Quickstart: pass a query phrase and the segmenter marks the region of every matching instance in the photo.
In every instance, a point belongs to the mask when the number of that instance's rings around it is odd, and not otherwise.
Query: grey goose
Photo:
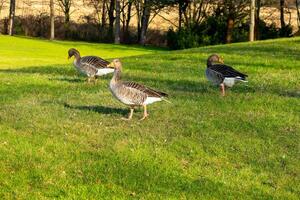
[[[122,81],[121,78],[122,64],[119,59],[115,59],[112,63],[107,66],[114,68],[114,74],[110,82],[110,89],[113,96],[121,102],[126,105],[130,107],[130,112],[128,118],[125,119],[128,120],[132,119],[132,118],[135,107],[142,106],[144,110],[143,117],[139,120],[143,120],[148,117],[147,109],[147,105],[163,100],[168,101],[164,98],[169,96],[168,94],[150,88],[135,82],[126,81]]]
[[[97,77],[105,75],[111,73],[115,70],[106,66],[110,63],[109,62],[99,57],[95,56],[87,56],[81,57],[79,51],[73,48],[70,48],[68,52],[68,59],[69,59],[74,56],[74,67],[82,74],[88,77],[88,81],[89,83],[92,78],[94,79]]]
[[[212,83],[216,85],[220,85],[222,96],[225,96],[225,87],[232,87],[238,82],[247,82],[246,78],[249,76],[236,70],[230,66],[224,64],[224,62],[222,58],[216,54],[214,54],[209,57],[207,61],[206,76],[208,80]]]

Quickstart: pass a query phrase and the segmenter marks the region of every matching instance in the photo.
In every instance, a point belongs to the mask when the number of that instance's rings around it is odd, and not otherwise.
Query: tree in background
[[[286,26],[285,23],[284,14],[285,4],[285,0],[280,0],[280,19],[281,29],[282,29]]]
[[[250,42],[254,41],[255,37],[255,4],[256,4],[255,0],[251,0],[250,11],[251,9],[250,20],[250,26],[249,37],[249,41],[252,41]]]
[[[122,3],[122,17],[121,22],[122,20],[123,37],[123,42],[127,43],[130,42],[130,33],[129,28],[131,19],[133,15],[132,14],[132,7],[135,0],[123,0]],[[126,12],[124,11],[127,10]]]
[[[220,7],[221,11],[226,18],[227,29],[226,32],[226,43],[231,43],[232,41],[233,30],[235,26],[235,24],[239,23],[242,20],[248,15],[248,11],[247,10],[249,7],[250,0],[220,0],[218,4],[220,4],[218,6]]]
[[[214,0],[180,0],[179,3],[180,12],[179,16],[182,15],[184,16],[179,17],[179,24],[181,24],[183,23],[185,27],[191,27],[194,25],[200,24],[203,20],[203,19],[207,17],[207,13],[208,11],[209,5],[213,4]]]
[[[297,13],[297,22],[299,31],[298,29],[299,32],[300,29],[300,9],[299,11],[300,7],[300,0],[295,0],[296,7]]]
[[[117,44],[120,44],[120,11],[121,13],[120,6],[120,0],[116,0],[116,11],[115,26],[115,38],[114,42]]]
[[[55,37],[55,17],[54,4],[54,0],[50,0],[50,38],[52,41]]]
[[[1,12],[3,8],[5,3],[7,3],[7,0],[0,0],[0,14],[1,16]]]
[[[139,44],[144,45],[145,45],[146,41],[146,36],[148,28],[149,25],[157,14],[165,7],[173,4],[177,1],[173,0],[136,0],[135,7],[136,7],[137,15],[137,23],[138,40]]]
[[[65,32],[65,36],[67,36],[69,31],[70,14],[70,9],[72,5],[73,1],[74,0],[56,0],[58,1],[58,5],[59,5],[64,14],[65,19],[64,20]]]
[[[255,40],[258,40],[259,38],[259,32],[260,16],[260,12],[262,3],[261,0],[256,0],[256,7],[255,11],[256,9],[255,16]]]
[[[11,35],[11,37],[14,33],[14,28],[15,12],[15,0],[10,0],[10,4],[9,17],[9,35]]]
[[[117,0],[110,0],[108,7],[108,12],[109,28],[107,37],[109,41],[113,41],[114,25],[115,17],[114,13],[115,7],[115,1]]]

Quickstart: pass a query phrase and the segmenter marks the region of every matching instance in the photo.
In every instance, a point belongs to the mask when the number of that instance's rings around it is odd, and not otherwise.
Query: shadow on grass
[[[86,80],[78,78],[71,78],[67,77],[64,77],[60,78],[49,78],[50,81],[56,80],[54,81],[60,81],[74,83],[83,83],[87,82]]]
[[[128,113],[128,109],[114,108],[102,106],[98,106],[92,105],[94,106],[88,106],[72,105],[65,103],[64,102],[64,107],[70,109],[74,109],[86,111],[91,111],[96,112],[102,114],[114,114],[127,115]]]
[[[73,75],[77,72],[76,71],[73,66],[67,67],[69,66],[63,65],[49,65],[47,66],[35,66],[27,67],[16,69],[0,69],[0,73],[8,73],[15,74],[13,73],[19,74],[17,73],[28,74],[34,74],[57,75]]]
[[[298,91],[280,91],[278,94],[281,96],[293,98],[300,98],[300,90]]]

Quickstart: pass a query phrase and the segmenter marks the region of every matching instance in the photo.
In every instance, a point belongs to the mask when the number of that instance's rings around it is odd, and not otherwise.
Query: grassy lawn
[[[106,44],[95,44],[79,42],[64,42],[0,36],[0,195],[1,199],[186,199],[299,199],[300,193],[300,38],[274,40],[250,44],[246,43],[210,47],[170,52],[164,50]],[[84,77],[79,77],[72,65],[72,61],[67,60],[67,50],[71,47],[77,48],[85,55],[97,55],[107,59],[121,58],[124,65],[123,78],[136,81],[169,93],[172,104],[162,102],[149,106],[150,117],[143,122],[137,121],[142,115],[141,109],[136,112],[132,121],[128,122],[119,119],[127,114],[128,109],[113,98],[108,89],[108,85],[111,75],[99,79],[96,85],[86,83]],[[249,74],[249,84],[239,84],[228,92],[226,97],[221,97],[219,89],[207,83],[204,74],[207,56],[216,52],[222,55],[227,63]]]

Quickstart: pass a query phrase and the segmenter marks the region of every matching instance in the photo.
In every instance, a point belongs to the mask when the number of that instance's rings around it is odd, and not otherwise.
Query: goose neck
[[[112,80],[112,81],[117,82],[121,80],[121,70],[119,69],[115,69],[114,74]]]

